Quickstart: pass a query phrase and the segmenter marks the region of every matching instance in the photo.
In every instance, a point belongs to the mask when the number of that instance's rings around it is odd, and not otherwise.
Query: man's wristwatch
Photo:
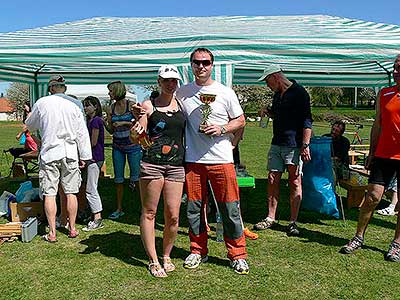
[[[222,135],[226,134],[227,130],[225,126],[221,126],[220,128],[221,132],[221,136]]]
[[[308,143],[303,143],[302,148],[303,146],[303,150],[304,149],[308,148],[310,144]]]

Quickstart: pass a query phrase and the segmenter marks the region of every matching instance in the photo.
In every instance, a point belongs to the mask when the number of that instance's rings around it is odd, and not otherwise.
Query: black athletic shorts
[[[392,159],[380,158],[376,157],[372,160],[372,164],[370,167],[370,173],[368,182],[372,184],[378,184],[387,187],[395,175],[397,178],[398,182],[400,182],[400,160]]]

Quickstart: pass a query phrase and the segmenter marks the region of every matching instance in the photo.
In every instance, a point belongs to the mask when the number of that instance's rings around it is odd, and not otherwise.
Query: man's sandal
[[[164,256],[163,259],[163,266],[166,273],[168,273],[174,271],[176,268],[174,264],[172,262],[171,258],[166,256]]]
[[[253,229],[258,231],[267,229],[272,227],[275,223],[276,222],[267,218],[266,218],[261,221],[255,224],[253,228]]]
[[[168,276],[164,268],[163,269],[159,262],[153,262],[148,264],[148,269],[151,275],[157,278],[163,278]]]
[[[50,235],[48,234],[46,234],[42,236],[42,239],[47,242],[52,243],[56,243],[57,241],[56,237],[50,237]]]
[[[77,230],[70,230],[68,236],[68,238],[75,238],[79,236],[79,231]]]

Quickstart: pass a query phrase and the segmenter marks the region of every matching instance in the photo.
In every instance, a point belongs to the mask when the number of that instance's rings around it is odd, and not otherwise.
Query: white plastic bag
[[[9,206],[9,202],[11,202],[15,200],[16,199],[15,195],[7,191],[4,191],[0,197],[0,217],[8,214]]]

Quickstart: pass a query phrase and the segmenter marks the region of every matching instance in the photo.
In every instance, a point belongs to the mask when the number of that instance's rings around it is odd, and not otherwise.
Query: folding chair
[[[37,161],[38,159],[38,151],[29,151],[29,152],[21,154],[18,158],[21,158],[25,169],[26,177],[28,178],[30,173],[37,173],[39,170],[39,165]]]
[[[12,173],[13,175],[14,170],[22,170],[24,174],[25,173],[23,163],[22,161],[18,162],[19,156],[19,149],[24,149],[22,148],[8,148],[10,149],[3,150],[3,157],[4,157],[7,164],[8,166],[9,164],[9,174],[5,177],[11,177]],[[10,154],[13,158],[13,159],[10,165],[10,163],[9,156]],[[20,177],[22,176],[18,176],[16,177]],[[9,155],[8,155],[7,153],[9,153]]]
[[[13,159],[10,166],[10,170],[8,176],[6,177],[11,177],[12,174],[14,178],[15,177],[28,177],[28,173],[37,171],[39,165],[35,162],[33,162],[31,157],[24,158],[23,155],[29,153],[29,150],[27,150],[23,148],[8,148],[10,149],[3,150],[3,154],[6,158],[7,162],[9,165],[9,161],[8,157],[7,152],[13,157]],[[34,165],[30,168],[28,167],[31,162]]]

